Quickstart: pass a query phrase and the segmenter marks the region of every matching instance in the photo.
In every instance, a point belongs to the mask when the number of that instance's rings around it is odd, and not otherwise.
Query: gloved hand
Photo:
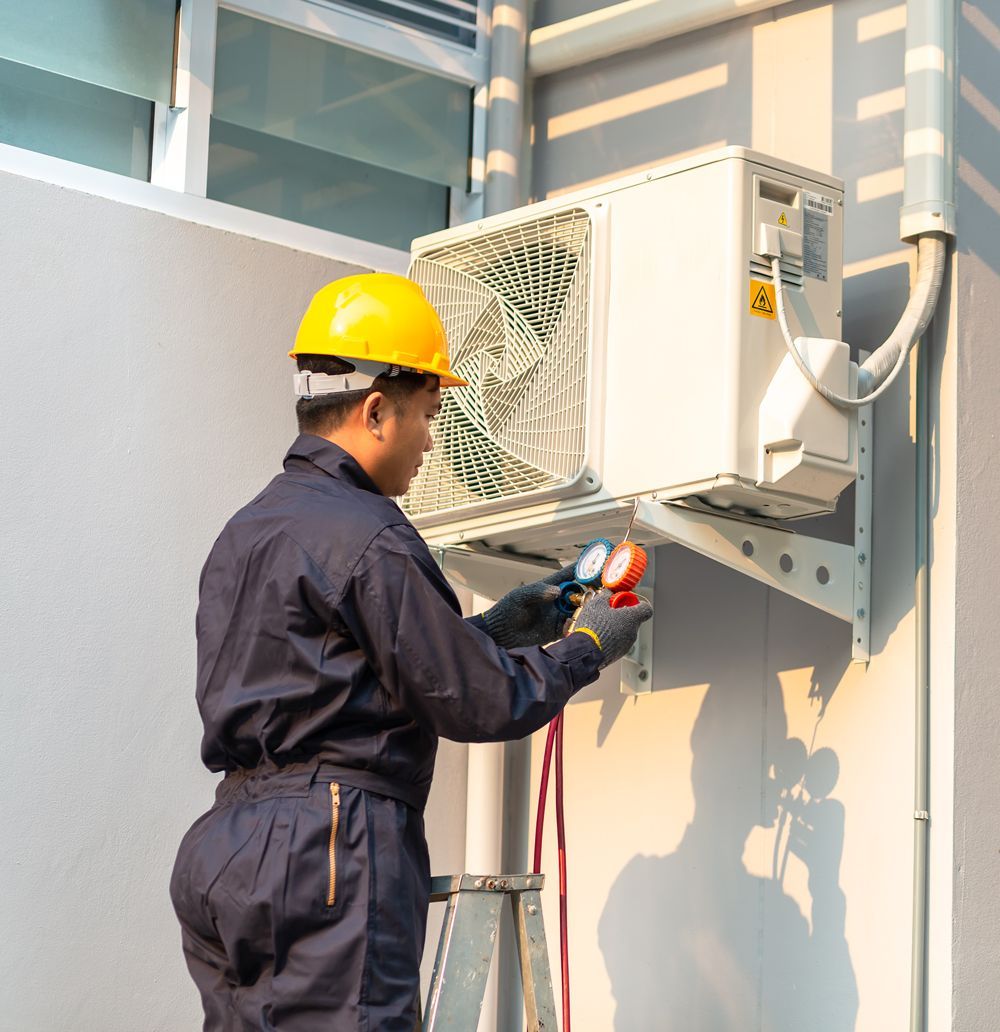
[[[637,605],[612,609],[609,603],[612,593],[606,589],[602,589],[589,600],[581,610],[573,631],[586,633],[595,640],[602,652],[601,669],[622,658],[630,651],[636,640],[641,624],[652,617],[653,610],[651,604],[641,596]]]
[[[487,632],[498,645],[505,648],[513,648],[547,644],[562,637],[567,618],[556,608],[560,592],[559,585],[574,578],[575,564],[552,573],[543,580],[519,586],[502,597],[483,616]]]

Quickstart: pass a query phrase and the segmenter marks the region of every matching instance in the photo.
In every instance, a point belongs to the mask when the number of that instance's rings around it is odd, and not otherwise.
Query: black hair
[[[343,426],[349,414],[371,394],[378,391],[390,399],[397,413],[402,409],[406,398],[439,382],[439,377],[424,373],[402,372],[395,376],[378,376],[369,389],[298,399],[296,409],[299,432],[326,436]],[[297,363],[299,371],[337,375],[354,371],[354,366],[347,361],[328,356],[297,355]]]

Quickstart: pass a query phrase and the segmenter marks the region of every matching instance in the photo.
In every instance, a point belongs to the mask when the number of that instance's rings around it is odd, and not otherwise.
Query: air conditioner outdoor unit
[[[431,545],[474,547],[525,556],[566,559],[591,536],[609,536],[628,519],[630,499],[654,499],[752,521],[791,519],[833,511],[840,493],[858,474],[857,414],[835,408],[810,387],[787,354],[778,323],[769,263],[762,254],[764,232],[780,234],[783,279],[791,333],[806,338],[805,360],[824,383],[841,394],[856,393],[856,368],[842,339],[842,181],[746,149],[731,147],[419,239],[413,243],[411,273],[443,317],[455,368],[472,386],[445,391],[432,452],[401,504]]]

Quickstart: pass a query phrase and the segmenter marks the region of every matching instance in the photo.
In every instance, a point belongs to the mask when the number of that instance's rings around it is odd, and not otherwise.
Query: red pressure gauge
[[[630,541],[624,541],[613,550],[604,567],[602,578],[602,585],[613,592],[622,592],[631,591],[641,580],[647,564],[647,555],[641,547]]]

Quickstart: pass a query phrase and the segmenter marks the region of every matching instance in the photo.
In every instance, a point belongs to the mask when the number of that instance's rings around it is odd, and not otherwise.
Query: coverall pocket
[[[329,908],[336,904],[337,879],[337,862],[336,849],[340,817],[340,785],[335,782],[330,782],[330,795],[331,815],[328,851],[328,887],[326,903]]]

